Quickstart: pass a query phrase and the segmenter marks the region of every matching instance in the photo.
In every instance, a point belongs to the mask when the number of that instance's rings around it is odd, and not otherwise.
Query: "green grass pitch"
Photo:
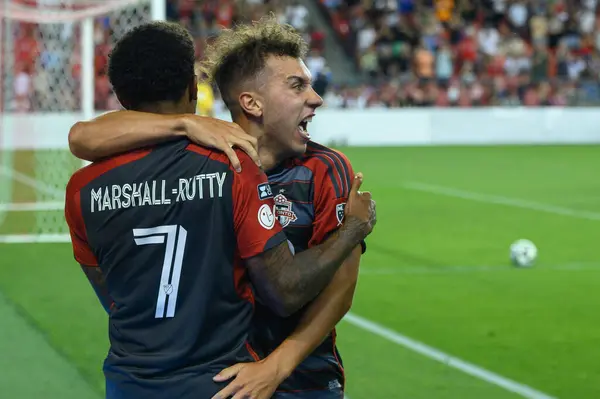
[[[378,225],[368,240],[368,251],[362,259],[360,280],[352,312],[447,353],[558,398],[589,399],[600,398],[600,166],[599,146],[537,147],[344,148],[356,171],[366,174],[363,189],[372,191],[378,207]],[[70,244],[49,243],[45,244],[0,244],[0,371],[0,397],[25,398],[100,398],[103,391],[102,362],[107,349],[107,319],[72,256]],[[352,399],[402,398],[421,399],[484,399],[519,398],[515,394],[423,356],[344,321],[338,328],[339,344],[348,374],[348,396]],[[1,153],[0,164],[60,188],[75,163],[61,152],[39,152]],[[66,232],[60,210],[35,212],[0,211],[0,235],[44,232],[49,226],[57,233]],[[0,174],[0,204],[47,201],[26,182]],[[508,264],[508,246],[518,238],[530,238],[539,248],[539,260],[532,269],[517,269]],[[53,159],[60,159],[61,174],[47,174],[54,164]]]

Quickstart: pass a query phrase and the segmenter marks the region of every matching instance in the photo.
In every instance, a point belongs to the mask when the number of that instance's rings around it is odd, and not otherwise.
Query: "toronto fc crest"
[[[284,228],[292,222],[296,221],[297,217],[292,208],[292,204],[283,194],[279,194],[274,197],[275,207],[275,214],[279,221],[282,227]]]

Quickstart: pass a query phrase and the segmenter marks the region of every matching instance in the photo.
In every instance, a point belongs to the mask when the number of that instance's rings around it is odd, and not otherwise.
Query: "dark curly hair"
[[[195,49],[193,40],[189,32],[179,24],[157,21],[138,26],[126,33],[116,44],[110,55],[108,73],[110,81],[117,96],[124,108],[134,110],[142,105],[165,101],[179,101],[194,78]]]

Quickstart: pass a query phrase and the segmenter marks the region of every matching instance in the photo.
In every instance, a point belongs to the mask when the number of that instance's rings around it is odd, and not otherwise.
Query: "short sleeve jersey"
[[[219,384],[212,383],[212,378],[221,368],[257,357],[247,340],[253,313],[254,299],[243,261],[278,245],[286,239],[273,213],[274,203],[272,198],[261,197],[261,187],[267,184],[267,177],[244,153],[237,151],[244,170],[235,174],[224,155],[182,140],[113,157],[83,168],[73,175],[67,187],[65,216],[70,229],[75,259],[82,265],[101,268],[113,302],[109,318],[110,350],[105,364],[108,398],[158,397],[196,398],[204,393],[209,397],[218,392]]]
[[[320,244],[342,225],[344,213],[354,174],[350,163],[345,154],[313,142],[308,142],[306,153],[302,156],[288,161],[268,173],[271,192],[275,205],[275,215],[283,227],[286,235],[293,245],[296,252],[303,251]],[[335,342],[335,330],[324,341],[296,370],[280,387],[278,391],[314,391],[340,388],[344,383],[344,376],[342,364]],[[265,306],[258,304],[254,334],[255,344],[267,353],[273,350],[296,329],[303,312],[301,311],[285,319],[278,317]]]

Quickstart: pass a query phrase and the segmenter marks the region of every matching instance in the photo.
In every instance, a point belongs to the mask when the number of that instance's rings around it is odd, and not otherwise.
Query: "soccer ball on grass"
[[[518,267],[532,267],[537,257],[538,252],[537,248],[534,243],[529,240],[525,239],[521,239],[514,242],[510,247],[510,257],[513,264]]]

